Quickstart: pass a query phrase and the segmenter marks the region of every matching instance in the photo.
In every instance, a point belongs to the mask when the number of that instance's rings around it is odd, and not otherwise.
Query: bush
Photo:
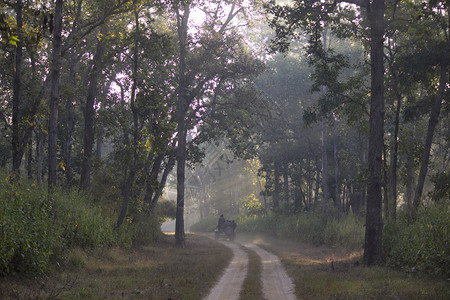
[[[57,224],[62,230],[61,234],[66,247],[87,247],[91,248],[107,246],[114,244],[113,221],[107,218],[103,215],[100,207],[92,205],[83,195],[76,191],[63,192],[61,189],[55,193],[56,219]]]
[[[30,187],[24,187],[17,184],[10,184],[7,177],[2,173],[0,187],[0,273],[4,275],[12,271],[41,271],[45,270],[56,247],[61,246],[60,232],[53,227],[53,219],[49,217],[50,213],[51,207],[46,199],[44,190],[40,188]]]
[[[213,215],[211,215],[201,220],[197,223],[192,225],[190,228],[191,231],[196,232],[213,232],[216,227],[218,223],[218,217]]]
[[[103,215],[100,208],[89,204],[88,200],[77,192],[56,189],[50,200],[45,188],[21,182],[10,183],[7,175],[0,173],[0,273],[5,275],[13,271],[28,272],[43,272],[49,265],[51,258],[63,253],[70,247],[100,247],[113,244],[115,240],[113,229],[113,222]]]
[[[317,245],[339,245],[351,249],[361,249],[364,239],[364,227],[351,215],[342,215],[340,218],[330,217],[325,225],[319,213],[313,212],[303,212],[293,215],[287,215],[274,213],[264,216],[242,216],[237,219],[238,223],[237,232],[260,233],[282,238],[293,239]]]
[[[124,232],[129,239],[130,245],[135,246],[143,245],[145,244],[154,243],[164,237],[160,229],[161,225],[161,219],[154,214],[141,213],[131,220],[129,218],[126,223],[122,225]]]
[[[449,277],[450,275],[450,246],[449,242],[450,212],[450,206],[448,202],[419,207],[414,219],[409,217],[407,213],[399,214],[397,221],[389,221],[385,227],[383,237],[383,244],[386,262],[391,266],[412,272],[417,271],[432,274],[438,274]]]

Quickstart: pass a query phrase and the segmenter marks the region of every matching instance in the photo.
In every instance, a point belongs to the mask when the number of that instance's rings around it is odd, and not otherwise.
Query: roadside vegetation
[[[349,251],[341,247],[315,246],[296,241],[265,237],[267,238],[251,238],[255,243],[278,256],[281,260],[296,287],[296,295],[301,299],[448,299],[450,295],[450,285],[446,278],[415,272],[405,272],[384,266],[367,268],[361,265],[362,251]]]
[[[420,208],[414,218],[404,211],[399,211],[399,215],[396,221],[390,219],[384,227],[383,237],[383,253],[386,266],[402,271],[406,274],[421,273],[436,276],[442,278],[450,278],[450,249],[448,228],[450,228],[450,205],[446,200],[438,203],[431,203]],[[349,251],[362,251],[364,242],[364,222],[350,213],[339,216],[330,217],[325,223],[318,212],[301,212],[293,214],[279,212],[266,215],[237,215],[228,218],[237,220],[237,234],[261,234],[265,236],[306,243],[316,246],[341,247]],[[190,227],[194,231],[213,231],[217,223],[217,217],[211,216]]]
[[[173,235],[166,235],[150,245],[139,246],[128,249],[116,247],[107,247],[95,249],[74,248],[68,250],[58,264],[51,266],[47,272],[38,274],[35,278],[25,277],[18,274],[4,278],[0,282],[0,299],[130,299],[200,299],[205,296],[217,280],[231,258],[232,252],[224,246],[210,239],[200,236],[187,234],[186,248],[182,249],[173,246]]]
[[[114,209],[106,204],[98,197],[97,202],[75,189],[55,189],[54,193],[49,197],[45,188],[36,185],[25,180],[20,182],[11,182],[9,176],[5,173],[0,173],[0,272],[2,276],[12,273],[31,274],[41,274],[49,269],[52,263],[59,264],[62,257],[73,248],[92,249],[98,249],[115,246],[129,249],[134,245],[141,245],[156,242],[163,237],[159,227],[164,218],[152,214],[136,213],[134,219],[129,219],[118,230],[114,230],[114,216],[106,213]]]

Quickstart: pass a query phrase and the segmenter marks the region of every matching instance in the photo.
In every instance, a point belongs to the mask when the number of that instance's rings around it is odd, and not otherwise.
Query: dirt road
[[[292,300],[296,299],[294,292],[295,289],[291,279],[287,274],[278,257],[253,244],[249,243],[241,244],[229,242],[223,242],[223,244],[231,249],[234,255],[230,264],[222,276],[220,280],[207,296],[206,300],[221,299],[239,299],[239,294],[241,290],[243,282],[247,275],[248,257],[246,252],[242,250],[242,247],[246,247],[259,255],[262,263],[262,277],[261,279],[264,299],[269,300],[277,300],[281,299]]]
[[[235,300],[239,299],[239,294],[243,283],[247,275],[248,257],[247,253],[239,246],[241,245],[231,242],[224,242],[222,243],[233,251],[233,256],[232,260],[219,281],[207,297],[206,300],[220,300],[224,299]]]

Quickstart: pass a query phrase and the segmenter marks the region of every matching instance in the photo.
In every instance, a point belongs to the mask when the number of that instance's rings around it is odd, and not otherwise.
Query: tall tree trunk
[[[24,150],[24,147],[20,138],[20,130],[21,116],[20,107],[22,100],[22,74],[23,52],[23,44],[22,31],[23,23],[22,14],[23,4],[22,0],[17,0],[16,5],[16,14],[17,30],[18,40],[16,45],[15,62],[15,70],[13,88],[12,111],[12,154],[13,164],[12,169],[14,174],[18,177],[20,176],[20,167]]]
[[[383,228],[382,213],[382,195],[381,191],[382,183],[382,178],[381,174],[384,128],[384,82],[383,39],[385,29],[384,20],[385,5],[384,0],[373,0],[368,9],[368,15],[370,26],[370,46],[371,68],[371,96],[370,107],[369,130],[368,169],[367,202],[366,225],[364,251],[364,261],[367,266],[382,264],[382,232]]]
[[[283,171],[283,188],[284,202],[287,204],[289,204],[289,180],[288,167],[288,163],[284,162]]]
[[[431,148],[434,132],[439,120],[440,111],[442,106],[442,102],[444,94],[448,81],[447,77],[448,65],[448,56],[449,54],[447,50],[447,55],[442,59],[440,75],[439,83],[438,92],[436,96],[436,100],[432,108],[430,115],[424,149],[421,160],[421,166],[416,189],[415,192],[413,206],[415,211],[417,210],[420,204],[421,199],[426,176],[428,168],[430,154]]]
[[[146,184],[146,192],[144,198],[144,203],[148,204],[150,208],[154,193],[157,192],[159,185],[158,178],[160,171],[162,163],[163,163],[164,153],[161,153],[163,154],[159,154],[156,158],[153,158],[151,154],[149,156],[147,160],[148,161],[153,160],[152,166],[150,172],[147,177]]]
[[[66,116],[65,133],[66,136],[64,153],[65,169],[66,185],[69,186],[72,181],[72,161],[71,159],[72,153],[73,137],[72,137],[74,129],[73,104],[74,98],[76,98],[75,93],[77,87],[76,80],[76,66],[78,63],[80,57],[73,54],[70,60],[69,73],[69,77],[70,83],[74,92],[66,99],[65,112]]]
[[[326,128],[326,118],[322,116],[322,133],[321,131],[322,137],[321,146],[322,164],[321,168],[322,178],[322,190],[323,194],[322,201],[322,218],[324,222],[326,221],[327,217],[327,212],[328,190],[328,164],[326,146],[326,139],[327,135]]]
[[[387,218],[391,217],[389,215],[390,208],[389,205],[389,201],[388,180],[389,182],[388,175],[387,158],[387,154],[386,145],[383,145],[383,160],[382,165],[383,165],[382,169],[383,173],[383,204],[385,216]]]
[[[58,115],[58,109],[61,68],[61,57],[62,39],[61,35],[62,29],[62,22],[63,0],[56,0],[54,20],[53,42],[52,65],[50,74],[51,78],[50,107],[50,113],[48,129],[48,184],[49,192],[57,183],[57,137]]]
[[[414,175],[414,158],[412,153],[410,153],[407,158],[406,167],[407,178],[406,179],[405,196],[409,215],[412,217],[413,213],[413,203]]]
[[[37,184],[40,186],[44,185],[43,184],[42,178],[43,174],[43,169],[44,151],[45,135],[42,131],[42,130],[38,129],[36,133],[36,160],[37,158],[36,172]]]
[[[340,178],[338,153],[337,144],[337,138],[338,140],[336,133],[336,120],[334,120],[332,129],[333,133],[333,144],[334,152],[333,150],[334,155],[335,169],[335,204],[338,210],[339,215],[342,211],[341,199],[340,194]]]
[[[280,168],[279,163],[275,163],[274,168],[274,183],[273,202],[273,208],[275,209],[279,207],[280,195]]]
[[[91,72],[89,76],[89,84],[85,110],[84,113],[85,120],[84,127],[83,154],[80,183],[80,188],[84,190],[88,189],[90,182],[90,175],[94,138],[95,99],[97,95],[98,87],[97,89],[98,79],[101,72],[101,65],[104,49],[103,42],[98,38],[96,50],[93,59],[93,64]],[[133,59],[137,60],[137,56]]]
[[[138,112],[135,103],[137,85],[138,53],[139,41],[138,43],[139,27],[139,12],[135,10],[135,17],[136,25],[134,43],[133,65],[132,78],[133,81],[130,99],[130,106],[132,111],[133,117],[133,143],[132,147],[133,155],[133,161],[122,192],[122,203],[121,210],[119,214],[117,223],[116,228],[120,227],[126,215],[128,207],[129,199],[131,195],[132,188],[134,180],[138,167],[139,126],[138,121]],[[128,139],[127,134],[125,134],[127,141]]]
[[[401,103],[401,94],[396,93],[397,102],[396,103],[396,110],[394,122],[394,129],[393,136],[391,141],[390,154],[390,168],[389,166],[390,172],[389,192],[390,206],[390,215],[392,219],[396,220],[397,198],[397,178],[398,156],[398,136],[400,119]]]
[[[176,156],[175,150],[169,154],[169,158],[166,165],[164,170],[160,181],[159,186],[155,192],[153,197],[151,201],[150,211],[153,211],[159,199],[162,194],[164,188],[169,174],[172,170],[175,164],[175,154]]]
[[[27,153],[27,165],[26,170],[27,168],[27,173],[28,179],[31,179],[33,174],[33,143],[32,136],[31,136],[28,142]]]
[[[178,144],[176,156],[177,160],[177,206],[176,215],[175,234],[176,246],[184,248],[185,244],[184,219],[185,178],[186,146],[187,127],[186,120],[186,116],[189,106],[187,98],[188,96],[186,72],[187,36],[189,13],[190,15],[190,8],[189,3],[183,2],[182,12],[177,4],[175,8],[177,17],[177,28],[179,47],[179,73],[178,100],[176,110],[176,116],[178,136]]]

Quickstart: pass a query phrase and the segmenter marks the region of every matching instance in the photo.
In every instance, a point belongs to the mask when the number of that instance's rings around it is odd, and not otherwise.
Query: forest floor
[[[0,299],[201,299],[210,294],[233,259],[233,250],[204,236],[193,234],[186,234],[186,249],[174,248],[174,236],[169,235],[156,245],[139,247],[129,250],[114,248],[91,251],[75,249],[45,274],[37,274],[32,277],[25,277],[18,273],[0,279]],[[267,273],[263,263],[270,261],[276,261],[274,257],[263,256],[270,252],[280,259],[295,288],[295,293],[299,299],[450,299],[450,282],[446,279],[396,271],[385,267],[367,268],[360,266],[362,251],[350,252],[338,247],[317,247],[293,241],[284,241],[277,239],[239,235],[237,243],[230,247],[238,248],[242,255],[248,257],[243,263],[247,274],[240,290],[240,299],[258,300],[268,298],[264,293],[264,284],[261,274]]]

